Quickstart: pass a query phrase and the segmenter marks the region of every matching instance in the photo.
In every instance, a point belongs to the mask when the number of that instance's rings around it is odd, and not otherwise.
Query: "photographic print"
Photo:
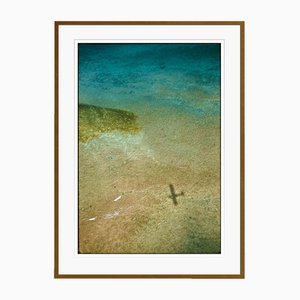
[[[142,21],[138,22],[56,21],[55,26],[55,198],[54,230],[55,234],[55,251],[54,278],[244,278],[244,21],[162,22]]]
[[[79,43],[78,48],[78,96],[79,198],[79,253],[178,253],[217,254],[221,252],[220,162],[221,104],[220,84],[221,72],[221,45],[217,43],[113,43]]]

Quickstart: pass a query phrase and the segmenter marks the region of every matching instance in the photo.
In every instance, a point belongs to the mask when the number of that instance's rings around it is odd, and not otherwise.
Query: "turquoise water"
[[[79,102],[114,108],[120,108],[138,111],[140,106],[144,105],[170,107],[184,111],[189,114],[203,115],[208,114],[216,115],[220,113],[220,44],[79,44]]]

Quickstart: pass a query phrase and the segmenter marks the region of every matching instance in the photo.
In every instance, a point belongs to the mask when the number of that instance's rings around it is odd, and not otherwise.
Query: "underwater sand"
[[[102,107],[125,110],[135,115],[139,130],[130,131],[114,130],[102,131],[98,134],[79,143],[79,253],[220,253],[221,246],[220,229],[220,127],[218,87],[214,85],[218,78],[210,81],[211,90],[197,89],[191,78],[191,70],[178,79],[174,79],[179,72],[164,72],[171,63],[166,62],[162,70],[160,61],[159,73],[156,69],[141,72],[152,79],[144,82],[137,79],[119,84],[115,83],[113,91],[114,101],[108,98],[105,87],[111,87],[112,78],[95,94],[94,85],[88,86],[86,78],[100,77],[105,68],[97,68],[81,73],[82,81],[80,102]],[[92,66],[95,58],[104,60],[103,53],[95,51],[83,61],[83,69],[88,65]],[[129,85],[134,83],[138,87],[133,94],[117,93],[118,87],[127,90]],[[124,73],[132,71],[131,61],[127,59],[128,68],[122,67]],[[106,60],[104,66],[112,64],[114,57],[109,51],[110,55]],[[171,184],[174,188],[177,195],[175,200],[171,197]],[[153,94],[144,93],[159,83]],[[146,62],[138,68],[150,67]],[[177,89],[181,84],[187,88]],[[198,58],[191,57],[191,61]]]

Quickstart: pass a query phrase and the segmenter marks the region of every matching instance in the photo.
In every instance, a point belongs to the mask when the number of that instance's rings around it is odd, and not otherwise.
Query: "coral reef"
[[[134,133],[139,131],[140,129],[137,123],[137,117],[134,113],[127,111],[117,109],[105,108],[91,105],[83,104],[79,104],[79,142],[86,143],[93,139],[98,137],[101,133],[106,132],[117,131]]]

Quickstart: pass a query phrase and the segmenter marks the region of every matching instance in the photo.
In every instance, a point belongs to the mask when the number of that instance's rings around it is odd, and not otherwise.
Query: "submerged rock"
[[[139,131],[140,129],[137,123],[137,117],[134,113],[127,111],[117,109],[105,108],[92,105],[83,104],[79,104],[79,142],[85,143],[97,137],[102,133],[106,132],[117,131],[134,133]]]

